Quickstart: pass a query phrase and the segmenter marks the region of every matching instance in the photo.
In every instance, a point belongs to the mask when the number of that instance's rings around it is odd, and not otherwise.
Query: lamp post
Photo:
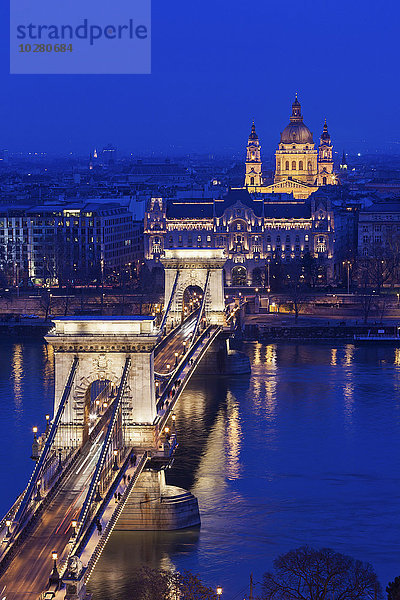
[[[97,490],[96,495],[94,500],[97,504],[98,503],[102,501],[102,498],[100,492],[100,483],[98,483],[97,486]]]
[[[58,449],[59,457],[58,470],[61,471],[62,469],[62,449],[60,448]]]
[[[41,482],[39,479],[37,482],[37,491],[35,499],[35,501],[39,502],[41,499],[40,489],[41,487]]]
[[[10,520],[6,520],[6,528],[7,526],[6,538],[9,538],[11,536],[11,532],[10,530],[12,523],[12,521]]]
[[[118,450],[115,449],[113,452],[114,456],[114,461],[113,468],[112,466],[113,471],[117,471],[119,470],[117,457],[118,455]]]
[[[270,293],[270,258],[268,258],[267,261],[267,292]]]
[[[156,399],[160,398],[159,397],[159,383],[157,380],[155,383],[155,391]]]
[[[170,364],[168,364],[166,365],[167,371],[168,373],[170,370]]]
[[[48,435],[50,428],[50,415],[46,414],[45,418],[46,420],[46,427],[45,432],[46,436]]]
[[[347,266],[347,293],[349,296],[350,290],[350,281],[349,277],[350,269],[350,262],[349,260],[342,262],[344,263],[342,264]]]
[[[72,537],[75,538],[77,533],[76,530],[77,526],[77,522],[78,521],[74,520],[71,522],[72,532]]]
[[[185,341],[183,341],[183,352],[184,356],[186,352],[186,346],[187,342]],[[398,295],[399,297],[399,294]]]
[[[222,593],[222,589],[219,585],[216,589],[217,595],[220,600]]]
[[[33,434],[34,436],[32,444],[32,451],[31,458],[35,461],[37,462],[39,458],[39,443],[37,437],[38,428],[36,426],[32,428]]]
[[[175,432],[176,426],[176,415],[174,414],[172,414],[172,428],[173,432]]]
[[[50,576],[49,581],[49,585],[53,585],[55,584],[58,589],[59,580],[60,582],[60,577],[57,569],[57,565],[58,553],[54,550],[51,555],[53,562],[53,569]]]
[[[177,368],[178,364],[178,352],[176,352],[174,353],[175,359],[175,368]]]

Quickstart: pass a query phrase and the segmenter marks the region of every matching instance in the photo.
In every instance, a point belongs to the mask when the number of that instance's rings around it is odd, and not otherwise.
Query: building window
[[[241,224],[237,224],[236,229],[237,231],[241,231]]]
[[[288,170],[289,170],[289,161],[286,161],[285,165],[285,169]]]
[[[369,242],[369,236],[365,235],[363,237],[363,243],[365,244]]]
[[[296,170],[296,161],[292,161],[292,170]]]
[[[306,166],[308,166],[308,170],[311,171],[312,171],[312,165],[311,161],[308,161],[308,165]]]
[[[323,236],[319,236],[317,240],[317,247],[316,249],[317,253],[322,253],[326,252],[326,241],[324,237]]]
[[[250,185],[252,185],[253,187],[254,183],[254,178],[253,175],[250,179]]]
[[[299,170],[303,170],[303,161],[299,161]]]
[[[327,183],[327,179],[324,175],[323,180],[323,185],[326,185]]]

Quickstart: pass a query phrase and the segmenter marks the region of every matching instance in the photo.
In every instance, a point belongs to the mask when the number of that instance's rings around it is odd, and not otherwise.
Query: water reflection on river
[[[211,585],[221,584],[228,600],[247,586],[249,572],[253,571],[257,582],[277,554],[304,543],[329,546],[373,563],[383,583],[399,574],[400,544],[399,538],[400,516],[400,353],[394,348],[355,348],[351,345],[338,346],[284,343],[277,345],[250,343],[243,348],[253,360],[251,379],[194,379],[180,401],[177,412],[180,445],[174,465],[168,475],[170,482],[190,489],[199,498],[202,520],[201,530],[160,533],[125,532],[113,534],[89,584],[96,600],[115,600],[128,597],[132,571],[142,563],[157,567],[187,569],[197,572]],[[11,467],[19,474],[29,471],[26,443],[30,428],[48,409],[50,397],[51,363],[40,344],[19,345],[4,343],[0,346],[0,382],[2,435],[11,457],[0,465],[2,480],[11,482],[2,496],[2,511],[18,491],[21,477],[10,478]]]

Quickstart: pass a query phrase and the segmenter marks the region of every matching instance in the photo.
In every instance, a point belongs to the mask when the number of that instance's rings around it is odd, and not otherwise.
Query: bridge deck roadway
[[[155,357],[154,362],[154,368],[156,373],[163,374],[167,374],[166,364],[170,364],[170,371],[173,370],[175,362],[175,352],[178,352],[178,361],[184,350],[183,342],[187,341],[186,351],[188,348],[191,335],[195,327],[197,316],[196,314],[190,319],[188,319],[176,333],[171,337],[163,348],[161,348]]]
[[[25,541],[0,581],[1,600],[36,600],[46,587],[52,567],[51,552],[56,551],[61,556],[70,538],[71,532],[71,521],[77,518],[85,498],[88,485],[94,471],[104,437],[106,431],[102,430],[93,445],[83,448],[82,453],[72,471],[67,477],[53,500],[44,512],[35,530]]]

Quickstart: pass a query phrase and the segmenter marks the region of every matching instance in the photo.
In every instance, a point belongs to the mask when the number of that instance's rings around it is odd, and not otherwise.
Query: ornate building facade
[[[304,123],[300,103],[296,96],[288,126],[282,131],[276,155],[276,165],[274,181],[268,185],[263,176],[260,142],[253,122],[247,146],[244,187],[233,189],[223,198],[163,199],[153,197],[149,203],[144,222],[145,246],[145,258],[150,268],[162,268],[161,258],[165,249],[182,248],[222,248],[225,252],[226,260],[224,271],[226,285],[262,285],[266,271],[273,267],[282,271],[305,258],[316,259],[322,283],[332,282],[340,268],[340,258],[344,252],[339,247],[344,237],[340,233],[344,222],[331,206],[332,186],[339,183],[334,172],[332,142],[325,122],[317,150],[314,143],[312,133]],[[336,217],[338,225],[335,232]]]
[[[309,255],[316,258],[323,269],[323,283],[333,281],[335,270],[335,219],[329,196],[314,197],[304,200],[295,200],[292,196],[251,194],[245,189],[230,190],[226,197],[220,200],[204,199],[167,200],[160,198],[151,199],[146,213],[144,226],[145,240],[145,257],[149,268],[161,267],[161,259],[165,249],[182,248],[221,248],[225,250],[226,260],[224,271],[226,285],[262,285],[268,263],[272,268],[278,265],[284,267]]]
[[[303,199],[307,198],[322,185],[335,185],[339,182],[334,172],[333,153],[333,148],[326,121],[323,128],[318,149],[315,148],[312,133],[303,121],[300,104],[297,95],[292,105],[292,113],[289,123],[281,134],[279,145],[276,151],[275,174],[273,183],[268,185],[262,175],[261,149],[258,137],[253,123],[247,146],[245,181],[245,186],[250,192],[271,193],[282,193],[293,194],[294,198]]]

